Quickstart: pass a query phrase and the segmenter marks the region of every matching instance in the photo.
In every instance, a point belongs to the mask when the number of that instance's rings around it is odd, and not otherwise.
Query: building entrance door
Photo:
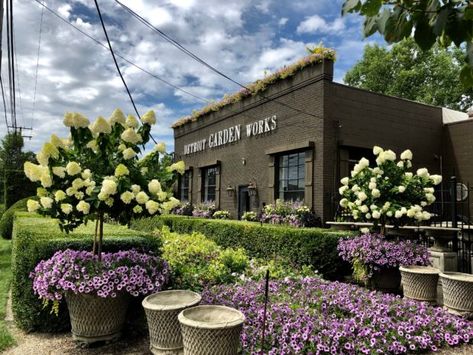
[[[238,219],[241,219],[242,215],[246,212],[250,210],[250,200],[248,192],[248,186],[239,186],[238,193]]]

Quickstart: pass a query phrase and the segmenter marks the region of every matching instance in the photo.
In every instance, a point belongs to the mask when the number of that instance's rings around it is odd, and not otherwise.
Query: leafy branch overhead
[[[379,31],[388,43],[396,43],[412,35],[421,49],[428,50],[437,42],[443,47],[447,47],[453,44],[465,51],[465,62],[460,73],[460,78],[465,87],[473,87],[473,2],[466,0],[393,0],[389,1],[383,0],[345,0],[342,9],[342,15],[349,13],[358,13],[365,17],[364,26],[364,34],[368,37]]]

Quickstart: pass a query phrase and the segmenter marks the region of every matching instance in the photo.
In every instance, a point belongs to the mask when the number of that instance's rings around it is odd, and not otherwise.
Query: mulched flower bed
[[[336,282],[329,282],[316,278],[270,281],[270,302],[268,306],[265,345],[263,350],[269,354],[373,354],[377,353],[394,354],[436,351],[442,347],[468,343],[473,339],[473,323],[462,318],[450,314],[439,307],[433,307],[425,303],[403,299],[398,296],[370,291],[355,285]],[[204,290],[203,302],[213,304],[223,304],[237,308],[245,314],[246,320],[241,337],[244,354],[259,354],[261,350],[261,340],[264,304],[264,282],[249,282],[242,285],[223,285]]]

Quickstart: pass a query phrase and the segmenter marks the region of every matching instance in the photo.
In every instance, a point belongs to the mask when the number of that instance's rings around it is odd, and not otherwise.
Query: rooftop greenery
[[[336,57],[336,53],[333,49],[324,47],[320,45],[312,48],[307,48],[309,54],[291,65],[282,67],[273,73],[248,85],[239,91],[232,94],[227,94],[219,101],[212,102],[199,110],[194,110],[191,115],[183,117],[176,121],[172,126],[172,128],[177,128],[186,124],[197,120],[209,113],[218,111],[224,107],[238,102],[245,98],[256,95],[266,90],[271,85],[279,81],[295,75],[298,72],[309,66],[320,63],[325,59],[335,61]]]

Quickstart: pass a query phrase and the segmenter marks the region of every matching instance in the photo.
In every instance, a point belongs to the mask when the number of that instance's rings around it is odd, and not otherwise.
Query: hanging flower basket
[[[446,272],[440,273],[440,277],[443,291],[444,305],[447,310],[452,313],[461,315],[472,316],[473,314],[473,275],[464,273],[454,272]]]
[[[240,336],[245,318],[243,314],[239,311],[230,307],[214,305],[204,305],[185,309],[179,314],[178,318],[181,325],[185,355],[206,355],[210,354],[227,355],[237,355],[240,345]]]
[[[399,269],[401,273],[404,297],[416,300],[429,302],[433,303],[436,302],[437,294],[437,289],[438,279],[440,271],[438,269],[428,266],[420,266],[415,265],[411,266],[401,266]]]
[[[186,290],[169,290],[156,293],[146,297],[142,303],[146,314],[150,337],[150,349],[153,354],[164,354],[177,353],[183,351],[183,345],[181,331],[178,316],[181,311],[189,307],[195,306],[199,304],[201,300],[201,296],[197,293]]]

